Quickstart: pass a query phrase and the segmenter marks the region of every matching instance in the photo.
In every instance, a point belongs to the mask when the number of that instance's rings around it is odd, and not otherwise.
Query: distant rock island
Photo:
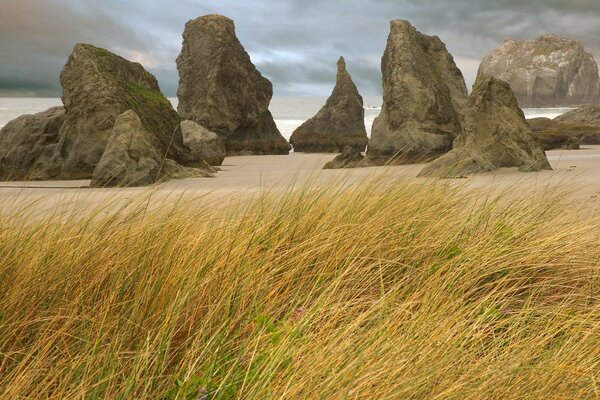
[[[341,56],[337,63],[337,72],[336,83],[332,93],[321,110],[312,118],[305,122],[293,132],[290,141],[296,152],[342,152],[348,147],[356,148],[360,151],[364,151],[368,143],[368,139],[364,121],[363,99],[346,68],[345,59]]]
[[[507,40],[497,49],[484,58],[479,69],[479,74],[493,76],[509,83],[521,107],[546,107],[569,106],[591,103],[598,103],[600,99],[600,82],[598,72],[598,67],[592,55],[585,51],[581,42],[551,34],[547,34],[537,39],[531,40]]]
[[[467,88],[463,76],[443,42],[438,37],[425,35],[416,30],[408,21],[395,20],[391,22],[391,28],[381,66],[383,77],[383,104],[381,112],[374,122],[367,154],[370,164],[381,165],[392,162],[398,164],[430,161],[451,150],[453,141],[461,132],[462,113],[468,96]]]
[[[256,68],[236,35],[234,23],[231,19],[220,15],[208,15],[189,21],[185,26],[182,51],[177,59],[177,67],[180,75],[178,112],[183,120],[190,120],[223,137],[228,155],[243,154],[288,154],[291,147],[279,131],[268,108],[273,94],[272,84]]]

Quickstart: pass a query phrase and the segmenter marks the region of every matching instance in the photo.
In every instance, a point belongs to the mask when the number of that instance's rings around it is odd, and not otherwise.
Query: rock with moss
[[[138,63],[131,62],[106,50],[86,44],[77,44],[60,76],[63,89],[62,99],[67,111],[66,118],[60,132],[61,139],[59,152],[63,155],[62,169],[58,177],[65,179],[89,178],[103,154],[117,117],[127,110],[132,110],[139,116],[145,129],[156,148],[172,160],[185,164],[193,162],[189,149],[184,146],[179,117],[166,97],[161,93],[157,80]]]
[[[178,110],[183,120],[191,120],[224,138],[228,154],[250,153],[255,154],[289,154],[290,147],[277,128],[268,108],[273,94],[272,82],[262,76],[251,61],[249,56],[236,36],[233,20],[220,15],[207,15],[188,22],[183,33],[183,46],[177,62],[180,79],[178,94],[179,101]]]
[[[212,176],[205,170],[186,167],[169,158],[153,137],[147,130],[142,121],[135,111],[129,110],[118,116],[112,129],[108,142],[101,158],[94,169],[91,183],[91,187],[119,187],[142,186],[158,183],[170,179],[176,179]]]
[[[55,107],[43,112],[32,115],[24,115],[10,122],[0,130],[0,180],[40,180],[49,179],[60,172],[60,161],[57,156],[57,150],[59,139],[59,131],[65,119],[65,109],[61,107]]]
[[[468,96],[466,85],[463,77],[443,42],[437,36],[427,36],[417,31],[408,21],[392,20],[386,49],[382,59],[383,87],[383,105],[380,115],[375,119],[367,153],[370,162],[379,165],[390,163],[404,164],[429,161],[451,150],[453,141],[462,131],[461,123],[463,110]]]
[[[491,171],[505,167],[517,167],[522,171],[537,171],[551,168],[542,147],[534,138],[509,84],[495,78],[480,75],[475,84],[466,108],[464,131],[455,141],[453,150],[437,159],[420,172],[419,176],[433,176],[447,178],[462,177]]]
[[[575,142],[585,145],[595,145],[600,144],[600,107],[593,105],[585,105],[562,115],[553,120],[546,118],[538,118],[527,120],[535,136],[549,145],[552,142],[557,144],[560,137],[565,144],[560,144],[560,148],[569,148],[569,145],[574,146]]]
[[[193,156],[199,160],[203,160],[212,166],[220,166],[223,162],[226,155],[226,151],[224,141],[220,136],[197,124],[195,122],[185,120],[181,124],[184,142],[190,149]]]
[[[367,134],[364,123],[364,116],[363,99],[346,68],[345,60],[342,56],[338,61],[336,84],[331,95],[326,102],[325,106],[312,118],[307,121],[294,131],[290,140],[295,152],[340,152],[349,146],[364,151],[368,142]]]
[[[507,40],[497,49],[484,58],[479,69],[479,74],[493,76],[509,83],[515,93],[521,107],[545,107],[566,106],[590,103],[597,103],[600,99],[600,82],[598,72],[598,67],[592,55],[586,52],[581,42],[551,34],[547,34],[536,39],[530,40]]]

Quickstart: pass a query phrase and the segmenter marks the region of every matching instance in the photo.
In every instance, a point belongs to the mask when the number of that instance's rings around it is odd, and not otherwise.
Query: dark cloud
[[[507,38],[519,39],[536,37],[548,32],[581,39],[589,52],[600,55],[600,2],[596,0],[572,0],[568,2],[556,0],[384,0],[371,1],[347,0],[222,0],[218,1],[182,0],[171,2],[163,0],[133,0],[125,2],[117,0],[0,0],[0,94],[18,92],[54,95],[59,94],[58,75],[75,42],[89,42],[102,46],[143,64],[158,77],[164,92],[174,96],[178,80],[175,63],[181,44],[181,32],[186,21],[206,13],[221,13],[235,19],[238,35],[260,70],[273,81],[276,94],[327,94],[331,89],[335,75],[335,63],[340,54],[345,56],[350,70],[364,95],[379,94],[380,88],[379,61],[385,46],[390,20],[396,18],[409,19],[421,32],[439,35],[454,55],[468,82],[473,81],[480,59]]]

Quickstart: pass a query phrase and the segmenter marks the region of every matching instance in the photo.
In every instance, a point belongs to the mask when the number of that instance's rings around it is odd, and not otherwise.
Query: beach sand
[[[425,184],[437,184],[459,186],[488,195],[506,191],[518,195],[542,195],[547,191],[562,191],[573,205],[587,212],[600,212],[600,146],[585,146],[580,150],[559,150],[546,152],[555,171],[523,173],[513,169],[503,169],[490,173],[471,177],[467,179],[443,180],[416,177],[424,164],[383,167],[375,167],[345,170],[322,170],[322,166],[336,155],[329,154],[313,154],[293,153],[288,156],[248,156],[227,158],[216,177],[170,181],[150,188],[130,188],[90,189],[85,187],[90,181],[0,182],[0,212],[5,214],[27,207],[43,215],[58,208],[65,210],[92,210],[108,203],[118,205],[150,196],[149,203],[161,206],[182,198],[187,199],[201,198],[216,204],[224,204],[266,191],[271,191],[303,186],[307,184],[317,187],[340,184],[347,185],[356,185],[373,179],[393,181],[400,178]]]

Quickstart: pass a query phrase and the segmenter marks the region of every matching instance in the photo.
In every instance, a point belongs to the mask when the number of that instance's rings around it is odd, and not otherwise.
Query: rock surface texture
[[[557,140],[560,136],[565,143],[559,148],[569,148],[568,141],[572,144],[577,142],[583,145],[595,145],[600,144],[600,106],[596,105],[583,105],[576,109],[568,112],[552,120],[547,118],[538,118],[527,120],[535,136],[544,140]]]
[[[48,179],[53,175],[59,174],[60,164],[56,162],[56,151],[59,139],[58,133],[65,119],[65,109],[61,107],[56,107],[34,115],[24,115],[10,122],[0,130],[0,180],[39,180]]]
[[[441,40],[435,36],[426,36],[416,30],[408,21],[394,20],[391,24],[391,28],[382,62],[383,86],[383,107],[380,115],[375,119],[367,152],[370,162],[374,164],[395,163],[412,163],[429,161],[451,150],[453,141],[461,132],[462,112],[468,96],[467,89],[461,72],[456,66],[452,57]]]
[[[289,154],[290,147],[277,128],[268,107],[272,97],[273,91],[271,82],[260,74],[236,36],[234,24],[231,19],[218,15],[207,15],[188,22],[183,33],[183,46],[177,62],[180,79],[178,94],[179,101],[178,110],[182,119],[193,121],[224,138],[228,154],[244,153],[261,154]]]
[[[566,106],[588,103],[598,103],[600,96],[600,84],[597,65],[592,55],[585,51],[581,42],[554,35],[545,35],[537,39],[517,41],[513,40],[507,40],[497,49],[484,58],[479,69],[479,74],[493,76],[509,83],[521,107],[543,107]]]
[[[170,179],[177,179],[193,177],[203,177],[210,176],[208,172],[195,168],[186,168],[171,159],[166,158],[164,153],[154,144],[153,136],[149,134],[137,113],[132,110],[128,110],[117,118],[113,128],[105,150],[93,173],[91,187],[120,186],[140,186],[149,185]]]
[[[226,155],[225,145],[223,139],[215,133],[208,130],[192,121],[182,121],[181,126],[185,145],[189,147],[193,156],[199,160],[203,160],[212,166],[221,166]]]
[[[600,105],[589,104],[591,105],[583,105],[577,108],[559,116],[554,119],[554,121],[564,123],[576,123],[584,125],[596,126],[600,126]]]
[[[341,152],[348,147],[356,148],[360,151],[364,151],[368,142],[367,132],[364,123],[364,116],[363,99],[346,68],[345,60],[342,56],[337,63],[337,71],[336,84],[324,107],[312,118],[307,121],[294,131],[290,140],[295,152]]]
[[[492,77],[480,76],[475,84],[466,109],[464,132],[454,141],[454,149],[436,160],[422,170],[419,176],[460,177],[492,171],[504,167],[518,167],[522,171],[536,171],[551,168],[542,147],[534,138],[509,84]]]
[[[147,142],[151,144],[154,150],[173,162],[206,169],[205,164],[194,158],[189,148],[184,145],[179,116],[161,92],[156,79],[139,64],[127,60],[106,50],[86,44],[77,44],[70,56],[60,76],[63,91],[62,100],[65,108],[57,108],[32,116],[24,116],[8,124],[0,137],[2,160],[0,164],[0,172],[3,179],[30,179],[39,180],[62,179],[91,179],[112,135],[116,120],[122,113],[131,110],[137,115],[144,129]]]
[[[332,169],[355,168],[365,166],[365,158],[361,152],[358,148],[349,146],[342,153],[336,157],[331,161],[325,164],[324,169]]]

